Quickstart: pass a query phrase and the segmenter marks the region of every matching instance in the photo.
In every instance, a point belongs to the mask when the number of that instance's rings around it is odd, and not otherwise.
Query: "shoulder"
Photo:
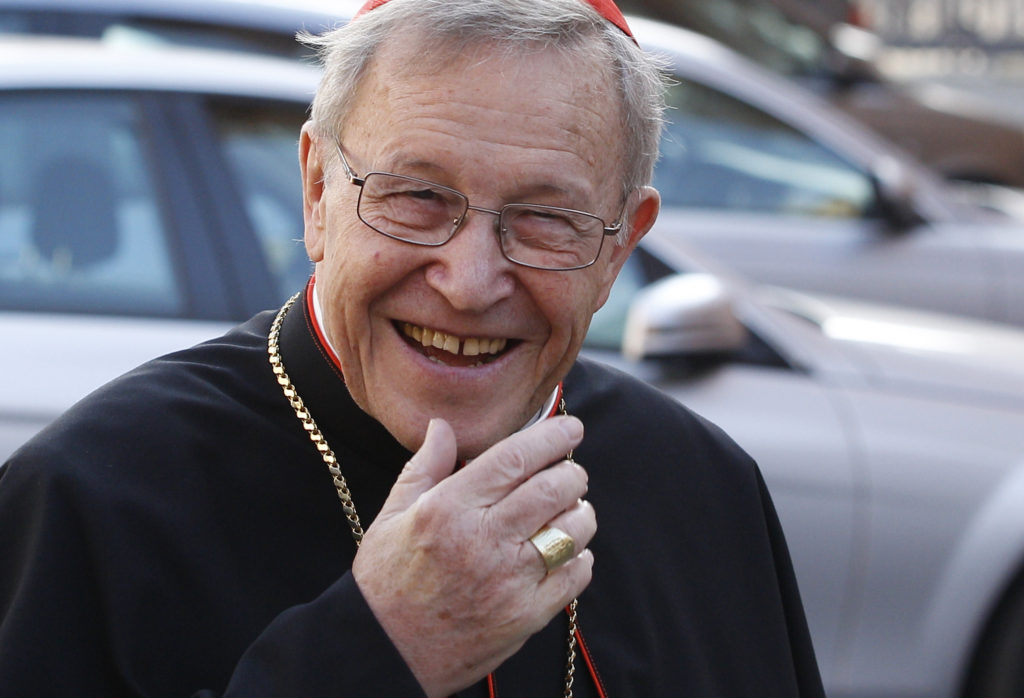
[[[153,359],[117,378],[80,400],[13,454],[8,466],[13,469],[30,468],[38,476],[45,474],[79,481],[111,467],[166,461],[188,450],[190,443],[213,430],[231,428],[240,409],[258,411],[276,385],[266,358],[265,339],[270,320],[265,312],[222,335],[195,346]]]
[[[644,449],[655,449],[666,457],[684,452],[691,461],[696,456],[728,460],[747,468],[753,465],[752,460],[721,428],[691,410],[687,406],[651,385],[610,366],[592,360],[580,358],[565,381],[566,402],[569,410],[583,420],[589,434],[597,430]]]

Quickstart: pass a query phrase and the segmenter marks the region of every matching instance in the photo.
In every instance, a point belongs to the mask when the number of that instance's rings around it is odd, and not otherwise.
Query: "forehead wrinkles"
[[[453,125],[471,128],[471,137],[486,136],[481,148],[500,146],[563,152],[582,159],[592,168],[605,160],[621,161],[623,138],[613,137],[621,131],[623,121],[611,68],[589,61],[580,65],[575,52],[540,47],[515,56],[504,50],[481,45],[456,55],[444,50],[422,50],[417,41],[404,41],[390,42],[382,47],[356,94],[357,119],[347,121],[345,133],[363,137],[399,128],[424,129],[459,136]],[[445,76],[458,76],[458,81],[445,82]]]

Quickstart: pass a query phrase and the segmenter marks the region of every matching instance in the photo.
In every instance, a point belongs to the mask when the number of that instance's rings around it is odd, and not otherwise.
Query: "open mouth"
[[[406,338],[409,344],[433,361],[449,366],[466,367],[476,367],[485,365],[494,361],[510,348],[514,343],[505,338],[492,338],[462,337],[407,323],[397,323],[402,333]]]

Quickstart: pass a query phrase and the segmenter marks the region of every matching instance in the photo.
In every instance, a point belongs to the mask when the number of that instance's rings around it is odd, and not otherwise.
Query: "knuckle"
[[[431,490],[421,495],[410,512],[416,531],[430,531],[449,526],[454,513],[453,508],[445,501],[446,497],[440,492],[436,490]]]
[[[497,460],[496,466],[502,478],[509,482],[520,482],[528,478],[530,460],[528,450],[523,443],[511,442],[506,444],[506,448]]]
[[[534,477],[532,481],[534,491],[533,495],[537,503],[544,508],[557,512],[561,510],[565,496],[563,493],[563,489],[553,477],[545,477],[545,472]]]

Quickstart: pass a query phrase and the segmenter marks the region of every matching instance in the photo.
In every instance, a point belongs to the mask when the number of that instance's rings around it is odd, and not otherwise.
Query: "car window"
[[[245,209],[261,243],[269,269],[277,284],[277,291],[282,300],[302,286],[313,270],[302,242],[303,230],[300,173],[297,150],[298,135],[305,115],[303,111],[295,107],[251,104],[239,105],[222,104],[212,108],[225,158],[240,189]]]
[[[628,310],[634,296],[646,283],[638,256],[635,252],[626,261],[613,285],[606,303],[594,315],[584,343],[585,347],[597,349],[619,350],[621,347]]]
[[[627,259],[614,283],[606,302],[593,317],[584,344],[587,348],[612,350],[617,351],[621,348],[628,312],[635,295],[645,286],[674,272],[669,266],[642,248],[637,248]]]
[[[748,104],[704,85],[681,79],[669,89],[668,122],[662,144],[662,157],[655,173],[655,183],[666,205],[832,218],[851,218],[865,216],[871,209],[873,190],[869,177],[834,152],[772,116]]]
[[[141,113],[135,103],[127,97],[28,93],[0,95],[0,250],[0,308],[161,316],[177,316],[184,306],[184,295],[175,275],[165,225],[150,176],[155,167],[145,161]]]

